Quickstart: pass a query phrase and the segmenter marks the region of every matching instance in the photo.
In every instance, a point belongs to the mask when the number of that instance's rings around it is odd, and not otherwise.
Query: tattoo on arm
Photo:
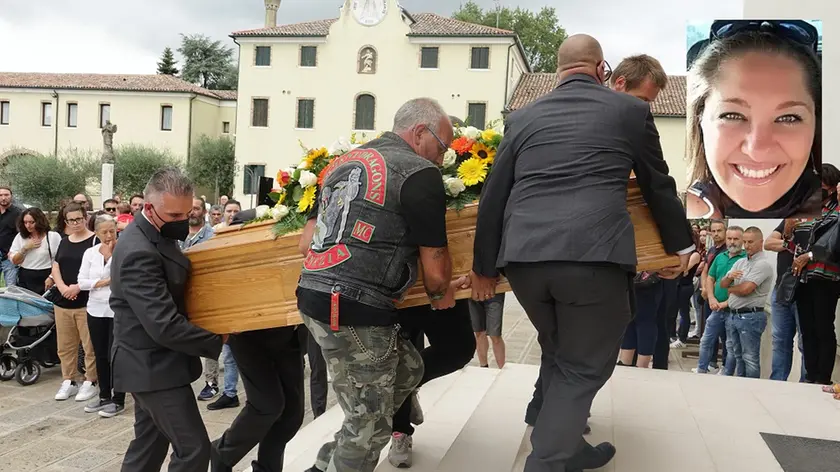
[[[433,252],[432,257],[435,261],[442,258],[446,255],[447,249],[446,247],[442,248],[438,248]]]

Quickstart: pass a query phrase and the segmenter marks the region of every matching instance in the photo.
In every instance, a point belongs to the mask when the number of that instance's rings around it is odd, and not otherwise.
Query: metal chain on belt
[[[362,353],[367,355],[374,363],[380,363],[387,359],[392,351],[396,351],[397,349],[396,343],[400,330],[400,324],[395,325],[395,326],[390,339],[388,347],[383,356],[376,356],[366,348],[357,334],[356,330],[352,326],[348,327],[350,332],[360,348]]]

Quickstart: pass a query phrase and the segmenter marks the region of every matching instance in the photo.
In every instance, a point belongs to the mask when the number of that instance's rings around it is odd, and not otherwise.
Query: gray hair
[[[144,190],[144,199],[147,201],[153,197],[168,193],[174,196],[184,197],[187,196],[192,197],[194,193],[194,187],[190,179],[180,169],[173,167],[165,167],[155,172],[150,179]]]
[[[105,223],[112,223],[116,224],[116,219],[110,215],[106,214],[100,214],[95,217],[93,228],[94,226],[94,231],[98,231],[101,225]]]
[[[447,123],[451,123],[449,116],[443,109],[437,100],[430,98],[416,98],[407,102],[399,108],[394,117],[393,132],[398,134],[406,131],[418,125],[424,125],[436,133],[440,131],[440,123],[444,118]]]
[[[216,211],[223,212],[224,210],[222,206],[220,205],[212,205],[210,210],[211,212]]]

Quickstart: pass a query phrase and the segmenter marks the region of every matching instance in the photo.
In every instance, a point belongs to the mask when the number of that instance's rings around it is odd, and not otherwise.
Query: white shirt
[[[91,248],[87,249],[83,255],[82,261],[78,278],[78,283],[80,290],[90,291],[87,307],[87,311],[92,317],[107,318],[113,318],[114,314],[109,305],[109,299],[111,292],[110,285],[98,288],[93,287],[98,281],[110,278],[111,258],[106,262],[100,250],[102,244],[97,244]]]
[[[25,254],[23,262],[18,267],[30,270],[40,270],[51,269],[58,247],[61,242],[61,237],[58,233],[50,231],[47,236],[42,239],[41,246],[31,250]],[[15,237],[10,248],[10,254],[15,254],[22,251],[29,238],[24,239],[19,232]]]

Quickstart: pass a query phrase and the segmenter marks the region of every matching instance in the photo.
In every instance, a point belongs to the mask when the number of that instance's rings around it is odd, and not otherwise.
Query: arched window
[[[362,94],[356,97],[355,112],[355,117],[354,130],[374,130],[375,105],[375,98],[369,94]]]

